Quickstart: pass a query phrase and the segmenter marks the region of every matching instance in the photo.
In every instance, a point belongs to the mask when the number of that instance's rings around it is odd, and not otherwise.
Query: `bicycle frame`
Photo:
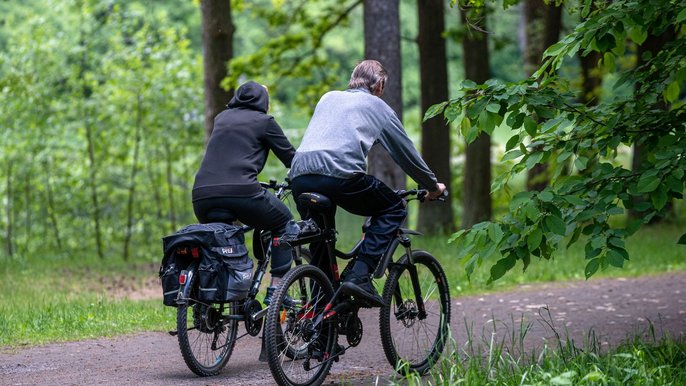
[[[329,215],[319,213],[323,218],[324,227],[319,234],[304,237],[288,242],[292,247],[319,242],[325,244],[326,248],[325,261],[320,261],[318,266],[328,277],[333,278],[334,296],[326,305],[323,313],[317,316],[313,323],[315,328],[328,319],[337,314],[350,311],[357,311],[358,306],[349,301],[337,302],[342,295],[341,282],[336,258],[347,260],[355,258],[359,253],[363,238],[354,245],[350,252],[345,253],[335,248],[336,238],[336,229],[330,226],[333,222]],[[400,228],[386,250],[374,273],[374,278],[381,278],[387,270],[397,263],[392,259],[396,250],[400,245],[404,248],[409,260],[407,269],[410,274],[413,286],[413,291],[419,312],[418,318],[426,319],[426,313],[417,271],[412,260],[412,249],[410,235],[422,235],[419,232],[405,228]],[[401,293],[397,290],[394,295],[398,304],[402,304]]]

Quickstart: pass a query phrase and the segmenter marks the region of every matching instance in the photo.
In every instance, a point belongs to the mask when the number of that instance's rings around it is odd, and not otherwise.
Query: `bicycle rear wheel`
[[[317,386],[323,382],[333,362],[329,359],[334,353],[337,337],[335,322],[327,320],[317,323],[317,319],[323,312],[325,306],[333,297],[332,284],[321,270],[311,265],[302,265],[294,268],[285,275],[275,293],[266,317],[264,336],[267,348],[269,367],[276,382],[280,385],[300,385]]]
[[[449,335],[450,309],[449,287],[443,269],[435,258],[425,251],[416,250],[411,253],[414,264],[410,264],[408,256],[404,255],[391,269],[385,284],[382,298],[387,305],[381,308],[380,317],[380,330],[382,345],[388,361],[402,376],[407,372],[416,372],[423,375],[437,362],[444,348]]]
[[[179,346],[184,360],[191,371],[200,376],[210,376],[219,374],[228,361],[233,351],[238,325],[238,321],[234,319],[227,319],[227,313],[223,305],[213,304],[205,304],[189,299],[186,303],[177,307],[177,326]],[[231,308],[231,304],[226,305]]]

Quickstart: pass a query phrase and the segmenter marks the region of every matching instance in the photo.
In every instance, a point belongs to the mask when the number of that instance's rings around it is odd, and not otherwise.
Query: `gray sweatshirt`
[[[354,89],[345,91],[331,91],[322,96],[316,107],[301,143],[293,159],[289,175],[290,179],[307,174],[315,174],[343,178],[350,178],[357,173],[367,173],[367,155],[374,144],[379,143],[385,148],[396,163],[419,185],[432,191],[437,190],[437,179],[418,153],[394,111],[381,99],[371,94],[366,89]]]

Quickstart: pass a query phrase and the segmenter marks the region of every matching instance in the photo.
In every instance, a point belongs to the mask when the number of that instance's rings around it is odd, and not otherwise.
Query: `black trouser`
[[[203,199],[193,202],[193,206],[195,214],[200,223],[217,222],[230,223],[237,220],[244,224],[259,229],[270,230],[273,238],[283,235],[287,222],[293,218],[287,206],[271,193],[264,190],[257,195],[250,197],[223,197]],[[290,247],[284,246],[272,247],[271,276],[281,277],[289,270],[292,260],[292,252]],[[257,233],[254,237],[258,237]]]
[[[293,193],[296,198],[303,192],[314,192],[322,194],[331,199],[334,204],[353,214],[364,216],[371,216],[370,225],[367,229],[357,260],[364,262],[373,270],[378,264],[382,256],[404,220],[407,214],[404,203],[398,195],[382,182],[373,176],[364,174],[360,174],[350,179],[343,179],[320,175],[305,175],[294,178],[291,184]],[[312,245],[313,264],[318,264],[325,252],[324,246]],[[307,212],[304,208],[298,207],[301,216],[306,216]]]

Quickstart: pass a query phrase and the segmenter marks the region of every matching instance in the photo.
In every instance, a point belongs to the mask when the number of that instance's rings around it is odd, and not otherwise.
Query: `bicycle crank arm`
[[[268,311],[268,307],[263,309],[262,309],[255,313],[250,316],[251,320],[254,322],[263,318],[264,318]]]

